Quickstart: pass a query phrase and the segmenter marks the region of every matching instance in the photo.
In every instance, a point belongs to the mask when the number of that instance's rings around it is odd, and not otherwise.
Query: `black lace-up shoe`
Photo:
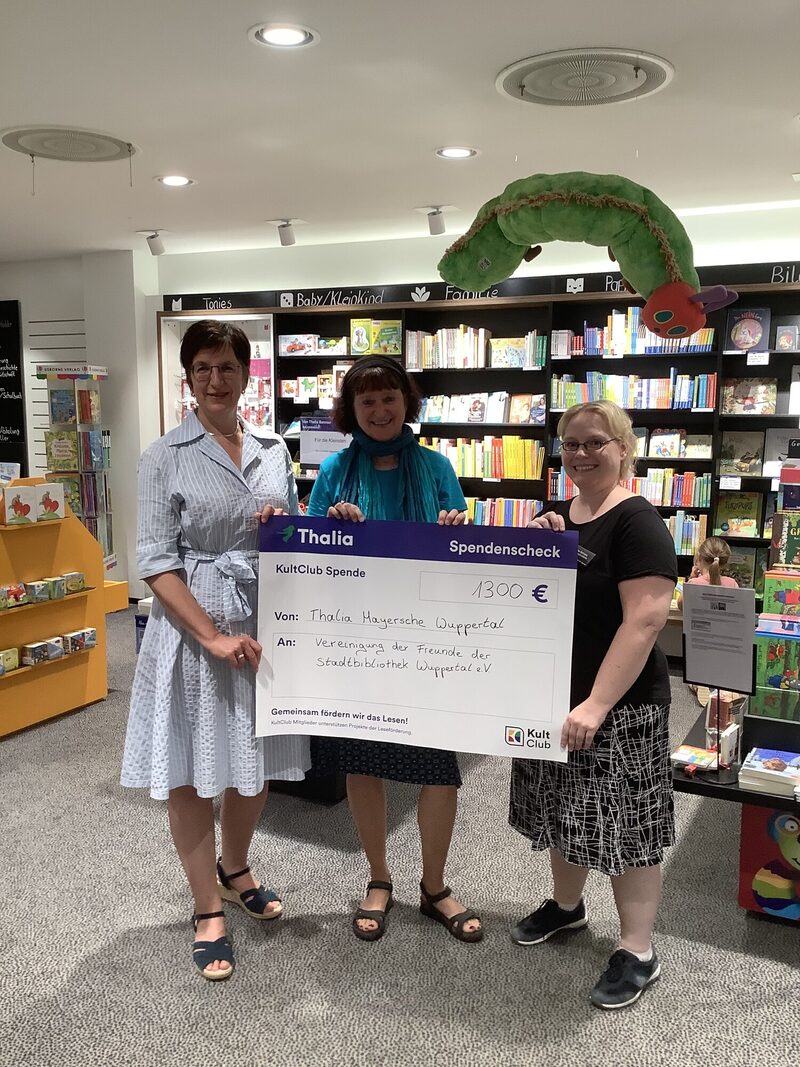
[[[590,998],[592,1004],[600,1008],[613,1010],[626,1007],[636,1002],[646,987],[655,981],[660,975],[660,964],[654,950],[651,960],[643,962],[635,955],[621,948],[611,955],[607,969],[600,978],[592,991]]]
[[[588,921],[583,900],[572,911],[562,910],[554,899],[549,899],[531,914],[512,927],[510,932],[512,940],[519,945],[525,946],[542,943],[560,931],[578,929],[586,926]]]

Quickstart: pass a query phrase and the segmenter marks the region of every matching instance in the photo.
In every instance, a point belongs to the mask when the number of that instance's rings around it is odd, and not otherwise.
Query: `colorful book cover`
[[[683,441],[683,445],[682,458],[691,459],[711,459],[713,454],[712,435],[686,435]]]
[[[71,388],[50,388],[48,392],[48,398],[50,414],[50,421],[52,425],[70,425],[77,423],[77,410],[75,396],[75,391]]]
[[[493,337],[489,339],[490,349],[490,367],[522,368],[525,364],[526,342],[525,338],[513,338],[507,337],[497,338]]]
[[[777,395],[777,380],[760,378],[731,378],[723,381],[721,410],[723,414],[742,414],[771,415],[776,413]]]
[[[475,393],[470,396],[467,408],[467,423],[482,423],[486,421],[486,417],[488,401],[488,393]]]
[[[65,518],[65,497],[64,486],[58,483],[47,483],[34,486],[36,492],[37,512],[37,522],[51,521]]]
[[[281,398],[296,398],[298,390],[297,383],[297,379],[293,378],[285,378],[281,380],[280,387],[280,392]]]
[[[303,403],[317,398],[317,379],[316,375],[308,375],[297,378],[297,393],[295,399],[297,403]]]
[[[333,399],[334,395],[334,377],[332,372],[321,372],[317,377],[317,394],[320,401]]]
[[[326,353],[330,355],[348,355],[347,345],[348,339],[345,335],[341,337],[324,338],[318,337],[318,351]]]
[[[345,363],[335,363],[332,368],[334,379],[334,396],[338,397],[341,392],[341,384],[346,373],[353,364],[352,361]]]
[[[62,484],[65,503],[74,514],[81,516],[82,510],[80,488],[80,480],[78,475],[67,475],[47,474],[47,482],[58,483]]]
[[[681,454],[682,438],[685,431],[669,429],[654,429],[651,433],[648,454],[648,458],[679,458]]]
[[[531,394],[518,394],[510,396],[508,415],[508,422],[511,424],[526,424],[530,422],[531,406]]]
[[[800,753],[792,751],[763,748],[755,748],[750,751],[742,764],[739,774],[740,782],[749,780],[752,784],[759,783],[767,783],[773,787],[769,791],[791,794],[800,783]]]
[[[101,413],[100,394],[98,389],[77,389],[77,395],[78,419],[79,423],[86,425],[99,425],[101,418]]]
[[[723,431],[721,441],[719,457],[719,474],[724,475],[742,475],[757,476],[761,475],[764,446],[764,434],[760,432]]]
[[[730,558],[725,568],[725,574],[736,580],[740,588],[750,588],[754,587],[756,556],[756,546],[733,546],[731,550]]]
[[[530,424],[544,426],[546,419],[546,398],[545,394],[534,394],[531,396],[530,417]]]
[[[3,488],[6,525],[27,525],[36,523],[37,519],[36,486],[15,486]]]
[[[372,342],[371,336],[372,328],[372,319],[350,319],[350,350],[353,355],[361,355],[370,353]]]
[[[716,512],[714,534],[720,536],[759,537],[761,529],[760,519],[762,495],[756,492],[744,492],[722,491],[719,495]]]
[[[279,355],[299,355],[315,353],[317,349],[318,335],[312,334],[290,334],[288,335],[279,335]]]
[[[767,308],[732,308],[728,312],[724,351],[768,351],[771,316],[771,310]]]
[[[77,470],[79,466],[78,459],[78,436],[76,431],[64,430],[48,430],[44,433],[47,464],[48,470],[56,471],[67,470]]]
[[[796,352],[800,347],[800,326],[794,325],[784,325],[776,327],[775,348],[779,352]]]
[[[401,355],[402,347],[402,320],[371,320],[371,346],[370,350],[372,354],[393,355]]]
[[[775,511],[772,521],[772,535],[770,549],[770,566],[781,564],[795,566],[800,566],[800,513]]]

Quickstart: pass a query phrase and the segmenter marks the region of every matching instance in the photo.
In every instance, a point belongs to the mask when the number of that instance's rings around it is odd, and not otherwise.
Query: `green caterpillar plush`
[[[664,337],[683,337],[705,326],[705,314],[733,302],[739,295],[721,285],[700,292],[690,240],[678,218],[653,192],[620,176],[571,172],[558,174],[538,174],[510,183],[501,195],[483,204],[469,230],[448,249],[437,267],[442,279],[467,291],[481,291],[509,277],[522,261],[538,256],[543,243],[557,240],[607,246],[610,256],[618,262],[627,287],[647,298],[641,318],[649,330]]]

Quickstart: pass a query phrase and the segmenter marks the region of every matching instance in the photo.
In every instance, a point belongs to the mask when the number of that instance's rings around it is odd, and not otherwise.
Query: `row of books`
[[[719,474],[775,478],[779,477],[782,464],[787,459],[790,441],[800,441],[800,435],[797,429],[770,428],[765,432],[759,431],[722,431],[719,455]]]
[[[624,312],[613,311],[608,315],[605,327],[595,327],[585,321],[582,335],[569,329],[552,331],[551,348],[552,359],[563,359],[589,357],[621,358],[625,355],[699,353],[713,351],[715,330],[706,327],[689,336],[681,338],[665,338],[648,331],[641,320],[641,308],[632,305]]]
[[[51,383],[48,389],[48,401],[51,426],[69,426],[79,424],[86,426],[96,426],[100,424],[101,416],[100,394],[98,388],[77,387]]]
[[[490,393],[478,393],[428,396],[423,399],[419,418],[421,423],[453,423],[530,424],[544,426],[546,419],[546,394],[509,394],[503,390]]]
[[[54,471],[103,470],[110,465],[110,432],[103,430],[73,430],[58,429],[44,431],[47,466],[48,470]]]
[[[712,435],[708,434],[687,434],[686,430],[671,428],[667,429],[655,428],[649,432],[646,428],[634,427],[634,432],[637,437],[638,445],[637,456],[641,458],[664,459],[691,459],[702,460],[711,459],[713,455]]]
[[[469,522],[475,525],[491,526],[524,527],[541,511],[543,505],[541,501],[532,499],[500,498],[480,499],[472,497],[466,497]]]
[[[710,506],[712,483],[711,473],[679,472],[669,468],[648,468],[644,477],[632,477],[622,483],[632,491],[642,496],[655,506],[664,506],[706,508]]]
[[[588,371],[585,382],[576,380],[573,375],[553,376],[551,380],[551,406],[556,409],[564,409],[575,404],[604,399],[610,400],[627,409],[672,409],[713,410],[716,404],[717,374],[686,375],[678,373],[675,368],[670,368],[670,376],[666,378],[642,378],[637,375],[615,375]]]
[[[446,369],[511,368],[534,370],[545,367],[547,352],[547,336],[531,329],[524,337],[491,337],[491,331],[462,324],[457,327],[441,329],[432,334],[424,331],[405,331],[405,357],[407,370]]]
[[[664,517],[665,524],[673,540],[676,555],[693,555],[699,546],[707,538],[707,518],[705,514],[697,516],[687,514],[682,510],[669,517]]]
[[[104,557],[111,556],[114,551],[114,547],[112,527],[112,517],[110,513],[93,517],[83,517],[81,520],[91,535],[98,541],[102,548]]]
[[[467,438],[447,439],[420,437],[418,443],[446,456],[450,462],[457,476],[467,478],[472,477],[535,480],[541,478],[545,454],[544,447],[536,440],[524,439],[514,435],[506,435],[501,437]]]
[[[327,401],[327,406],[331,406],[333,400],[340,392],[342,379],[352,363],[336,363],[330,371],[324,371],[317,374],[305,374],[295,378],[282,378],[280,384],[280,396],[284,399],[291,399],[297,404],[305,404],[312,400]]]

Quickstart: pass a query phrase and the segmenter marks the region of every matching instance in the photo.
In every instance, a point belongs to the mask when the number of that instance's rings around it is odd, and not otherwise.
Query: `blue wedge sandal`
[[[220,858],[217,863],[217,871],[220,895],[225,900],[236,904],[253,917],[260,920],[271,920],[279,918],[282,913],[282,907],[266,911],[268,904],[275,902],[281,905],[281,900],[273,891],[261,886],[248,889],[241,893],[237,892],[231,885],[231,881],[251,871],[249,866],[235,873],[226,875],[222,867]]]
[[[227,936],[223,936],[213,941],[194,941],[192,953],[194,963],[204,978],[211,981],[217,981],[229,978],[233,972],[235,964],[232,945]],[[224,916],[223,910],[211,913],[192,914],[192,922],[195,932],[200,921]],[[210,970],[210,965],[216,961],[224,962],[228,964],[226,968]]]

